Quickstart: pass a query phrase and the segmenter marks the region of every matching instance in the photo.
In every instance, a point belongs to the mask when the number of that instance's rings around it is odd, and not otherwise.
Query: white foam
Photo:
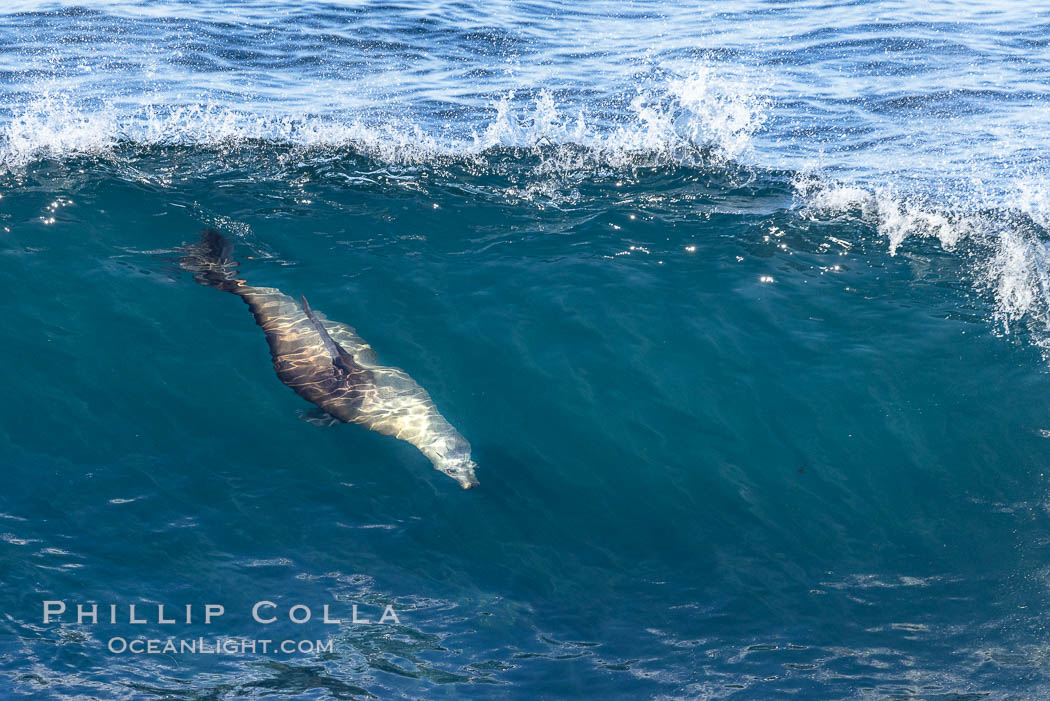
[[[673,164],[696,157],[699,150],[708,150],[707,157],[738,158],[749,149],[753,136],[764,124],[767,105],[746,80],[725,78],[715,66],[700,65],[689,76],[669,78],[649,89],[638,93],[625,116],[615,124],[604,123],[580,109],[560,106],[551,93],[541,90],[533,98],[520,99],[512,92],[493,102],[488,122],[474,129],[451,125],[436,133],[410,121],[368,119],[343,113],[296,115],[260,112],[209,103],[180,105],[96,103],[79,105],[68,93],[46,92],[18,109],[0,127],[0,165],[17,168],[42,158],[111,155],[122,143],[139,146],[182,145],[214,147],[260,140],[304,148],[350,147],[388,164],[418,164],[441,158],[468,158],[496,148],[534,149],[544,152],[544,164],[555,170],[590,168],[598,164],[616,167]]]
[[[530,148],[546,145],[572,145],[586,147],[586,154],[563,154],[557,165],[564,169],[586,167],[597,164],[618,167],[670,164],[690,161],[706,148],[715,159],[738,159],[748,151],[754,136],[766,121],[768,103],[758,95],[750,81],[724,78],[713,66],[700,66],[689,77],[669,79],[659,90],[639,92],[630,103],[629,117],[613,129],[600,129],[583,111],[569,112],[560,109],[549,92],[541,91],[529,110],[515,110],[513,93],[494,104],[495,117],[480,135],[475,135],[472,152],[477,153],[496,147]]]
[[[892,187],[865,187],[851,184],[827,183],[808,177],[799,179],[796,186],[803,210],[817,216],[855,216],[873,226],[886,241],[889,254],[894,256],[909,237],[934,238],[946,251],[953,251],[965,240],[972,244],[969,261],[976,289],[992,298],[991,320],[998,332],[1008,335],[1022,327],[1029,332],[1031,340],[1050,361],[1050,242],[1043,240],[1050,213],[1045,180],[1022,178],[1007,187],[1007,208],[982,204],[1003,200],[980,192],[976,185],[969,194],[956,193],[949,206],[933,204],[935,199],[900,196]]]
[[[1015,178],[1005,198],[1007,206],[1029,216],[1042,227],[1050,229],[1050,176],[1043,174],[1023,174]]]
[[[902,196],[889,186],[869,188],[846,184],[825,184],[815,179],[807,178],[795,184],[806,208],[816,213],[835,216],[855,211],[864,219],[875,225],[880,235],[887,237],[889,255],[895,255],[900,245],[909,237],[934,238],[947,250],[954,250],[961,240],[972,232],[973,220],[965,215],[939,209],[924,200]]]
[[[0,132],[0,165],[21,167],[38,158],[60,158],[70,155],[95,154],[105,153],[112,149],[119,131],[117,123],[107,109],[87,109],[73,105],[66,96],[41,98],[32,102],[5,124]]]

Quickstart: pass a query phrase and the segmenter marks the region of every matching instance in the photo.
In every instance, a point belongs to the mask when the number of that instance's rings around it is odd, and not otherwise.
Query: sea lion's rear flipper
[[[314,313],[305,297],[301,296],[303,310],[312,325],[319,335],[325,347],[332,359],[333,365],[348,374],[361,373],[364,369],[355,362],[354,357],[333,339],[324,325]]]
[[[240,281],[236,280],[237,263],[232,257],[233,247],[230,241],[216,230],[209,227],[203,231],[200,241],[184,248],[185,255],[179,261],[180,267],[193,273],[196,281],[204,285],[231,292],[236,292]]]

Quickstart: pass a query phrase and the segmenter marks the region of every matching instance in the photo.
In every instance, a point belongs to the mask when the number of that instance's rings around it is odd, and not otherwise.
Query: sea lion
[[[465,489],[478,486],[469,443],[438,411],[427,392],[402,369],[378,365],[371,347],[349,326],[328,320],[310,307],[304,296],[299,303],[275,288],[255,287],[236,277],[238,264],[232,258],[233,244],[215,229],[205,229],[199,242],[185,247],[179,266],[194,273],[195,280],[204,285],[236,294],[247,304],[266,335],[277,376],[299,395],[339,421],[359,424],[385,435],[393,436],[414,445],[431,461],[436,469],[453,478]]]

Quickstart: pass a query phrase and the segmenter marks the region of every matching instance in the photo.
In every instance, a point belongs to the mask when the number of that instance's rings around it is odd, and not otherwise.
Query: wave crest
[[[976,194],[966,203],[954,205],[951,209],[934,204],[931,199],[902,196],[891,187],[866,187],[836,183],[823,183],[813,178],[799,178],[795,184],[803,210],[815,216],[858,216],[886,239],[889,255],[894,256],[909,237],[935,239],[945,251],[954,251],[967,242],[973,288],[992,299],[991,320],[1000,334],[1009,335],[1022,328],[1046,359],[1050,361],[1050,242],[1047,235],[1046,189],[1029,179],[1018,180],[1014,185],[1009,207],[996,206],[982,207]]]
[[[560,108],[551,92],[543,90],[524,100],[510,93],[492,103],[490,121],[479,129],[452,124],[437,131],[409,121],[383,121],[345,114],[301,115],[270,114],[218,104],[169,105],[148,103],[131,106],[114,101],[79,104],[70,95],[46,93],[19,108],[0,128],[0,165],[19,169],[37,160],[84,156],[110,157],[121,145],[221,147],[239,143],[266,142],[309,149],[349,147],[389,165],[424,164],[435,160],[470,158],[496,148],[549,149],[558,153],[545,159],[549,168],[575,170],[604,166],[615,167],[691,164],[707,158],[734,159],[742,156],[765,121],[768,104],[756,94],[748,81],[724,78],[713,66],[700,66],[690,76],[667,78],[654,89],[638,93],[618,119],[606,121],[581,109]]]
[[[640,155],[651,165],[690,164],[698,152],[724,159],[739,159],[751,147],[752,139],[765,123],[769,104],[755,92],[750,82],[724,79],[711,67],[702,67],[686,78],[671,78],[660,92],[641,92],[630,102],[628,115],[617,125],[608,129],[595,128],[595,120],[581,111],[571,114],[560,111],[551,93],[542,90],[527,113],[515,110],[513,93],[495,104],[496,116],[481,135],[475,135],[471,151],[477,153],[496,147],[531,148],[544,145],[574,145],[586,147],[600,164],[616,167],[638,165]]]

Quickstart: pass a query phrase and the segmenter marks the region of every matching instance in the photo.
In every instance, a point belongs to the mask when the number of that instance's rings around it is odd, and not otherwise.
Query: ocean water
[[[1050,10],[1032,3],[729,2],[686,8],[670,2],[368,3],[178,2],[5,3],[0,15],[0,326],[6,372],[0,424],[0,692],[2,697],[138,699],[341,698],[1039,699],[1050,696],[1050,228]],[[307,298],[330,318],[353,325],[384,363],[405,368],[472,445],[481,487],[464,492],[409,445],[351,425],[321,426],[302,420],[309,407],[275,377],[263,335],[238,299],[196,284],[178,265],[181,247],[212,226],[232,239],[243,279]],[[206,653],[113,651],[119,641],[330,641],[331,649]],[[270,625],[251,619],[256,602],[273,602]],[[76,605],[99,604],[99,621],[76,620]],[[45,622],[44,601],[63,601],[66,612]],[[311,621],[291,623],[292,606],[309,607]],[[205,625],[205,605],[223,605],[225,614]],[[389,605],[398,621],[376,622]]]

